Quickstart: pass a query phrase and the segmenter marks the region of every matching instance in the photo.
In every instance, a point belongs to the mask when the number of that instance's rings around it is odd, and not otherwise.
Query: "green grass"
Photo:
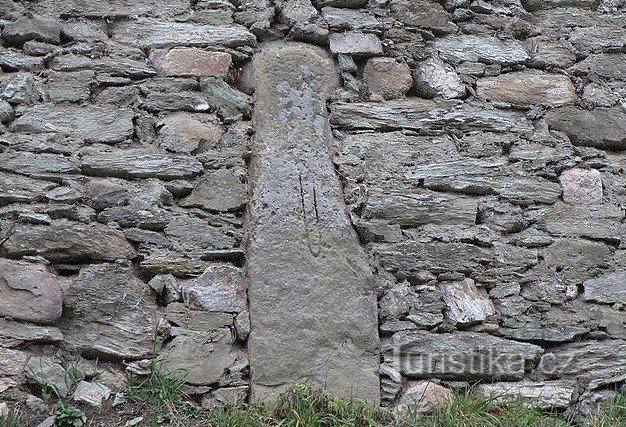
[[[242,402],[230,408],[205,411],[187,399],[183,392],[184,376],[161,373],[158,369],[158,358],[150,364],[150,375],[142,379],[135,379],[126,389],[127,396],[132,400],[146,404],[150,412],[150,425],[162,425],[204,427],[568,427],[572,426],[562,414],[533,408],[520,402],[498,403],[493,400],[480,397],[470,391],[455,394],[451,402],[436,412],[428,415],[409,413],[400,418],[387,409],[373,407],[360,400],[334,397],[324,390],[317,390],[305,382],[297,382],[271,405],[248,405]],[[588,427],[626,427],[626,394],[620,394],[605,413],[590,420]],[[15,427],[10,425],[0,427]]]
[[[19,410],[14,409],[9,411],[9,413],[5,416],[0,416],[0,427],[23,427],[24,425],[22,414]]]
[[[519,402],[504,404],[496,403],[492,400],[479,397],[470,392],[456,393],[451,402],[440,410],[432,414],[427,415],[409,414],[404,420],[398,420],[398,425],[404,427],[526,427],[569,427],[570,425],[560,414],[543,411],[530,407]]]

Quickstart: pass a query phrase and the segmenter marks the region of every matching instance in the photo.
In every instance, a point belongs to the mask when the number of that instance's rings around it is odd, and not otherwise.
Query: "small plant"
[[[60,396],[57,387],[53,384],[44,381],[40,383],[41,388],[42,400],[43,398],[44,402],[48,403],[51,398],[56,397],[54,398],[59,398]]]
[[[595,427],[622,427],[626,426],[626,393],[621,393],[615,397],[604,413],[592,418],[591,426]]]
[[[130,383],[126,389],[126,394],[130,399],[143,401],[147,403],[154,409],[165,409],[185,396],[182,390],[184,383],[185,372],[179,374],[162,372],[159,367],[162,361],[159,358],[150,360],[148,367],[149,374],[146,378],[140,377],[130,377]]]
[[[56,418],[56,425],[59,427],[82,427],[86,424],[87,420],[86,414],[81,410],[77,408],[70,405],[63,404],[62,402],[59,402],[56,408],[55,414]]]
[[[24,424],[21,411],[17,409],[12,409],[4,416],[0,416],[0,427],[22,427]]]

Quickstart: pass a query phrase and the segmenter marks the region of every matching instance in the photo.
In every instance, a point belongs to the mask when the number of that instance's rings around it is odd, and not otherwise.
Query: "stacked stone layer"
[[[74,360],[90,378],[94,359],[110,387],[120,387],[126,368],[140,373],[146,359],[162,355],[160,368],[170,372],[187,369],[188,392],[209,408],[248,396],[250,375],[246,340],[255,320],[248,317],[246,265],[247,207],[255,177],[248,173],[253,125],[255,74],[252,59],[259,44],[279,39],[320,46],[331,54],[342,82],[327,101],[334,142],[327,148],[343,186],[345,203],[376,282],[380,340],[380,394],[383,404],[405,402],[434,381],[445,389],[482,381],[479,392],[519,395],[544,407],[567,408],[603,399],[626,380],[626,257],[624,215],[626,200],[626,5],[621,0],[442,0],[199,0],[29,1],[0,0],[0,361],[0,392],[38,382],[64,383],[64,357]]]

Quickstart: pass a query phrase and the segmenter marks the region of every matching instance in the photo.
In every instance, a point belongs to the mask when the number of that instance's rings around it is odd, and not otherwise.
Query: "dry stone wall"
[[[126,373],[142,374],[149,359],[159,356],[159,368],[167,372],[187,371],[187,392],[208,408],[249,397],[250,385],[257,395],[270,395],[302,376],[344,392],[358,383],[361,396],[386,405],[421,400],[426,389],[441,393],[478,383],[477,393],[520,396],[545,408],[587,411],[626,382],[626,259],[624,213],[626,193],[626,5],[623,0],[119,0],[86,2],[77,0],[0,1],[0,392],[53,383],[62,395],[71,395],[66,369],[71,363],[87,381],[96,377],[113,389],[122,388]]]

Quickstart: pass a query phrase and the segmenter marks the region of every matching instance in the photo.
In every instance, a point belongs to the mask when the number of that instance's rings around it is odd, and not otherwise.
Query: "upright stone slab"
[[[252,399],[257,401],[274,397],[296,380],[307,378],[315,385],[325,387],[339,395],[356,395],[376,405],[379,401],[377,308],[372,275],[364,253],[351,226],[330,155],[331,133],[327,116],[326,99],[339,82],[332,59],[321,49],[298,43],[264,45],[254,59],[256,85],[254,118],[256,131],[251,166],[252,200],[249,206],[248,264],[251,329],[249,341]]]

